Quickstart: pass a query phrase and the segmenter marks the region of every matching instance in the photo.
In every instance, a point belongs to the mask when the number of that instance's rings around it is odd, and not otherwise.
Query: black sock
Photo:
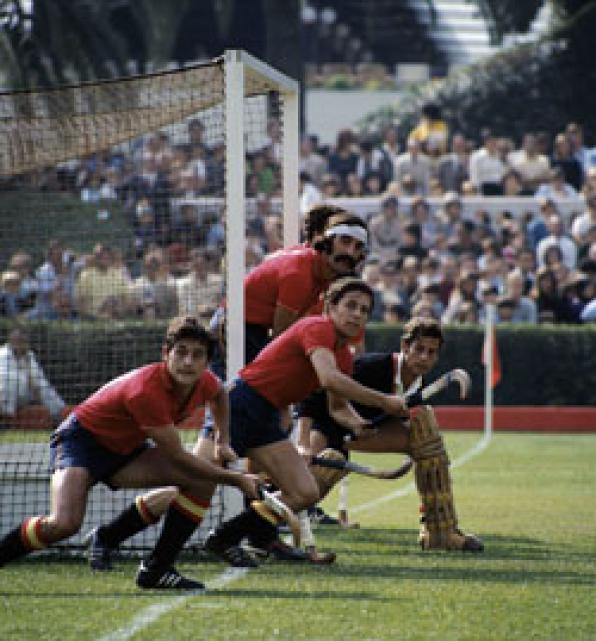
[[[170,506],[166,514],[161,534],[148,558],[148,564],[151,566],[167,567],[173,564],[177,556],[199,525],[197,521],[191,519],[175,508]]]
[[[31,551],[23,544],[21,536],[21,526],[19,525],[5,536],[0,543],[0,567],[7,563],[20,557],[24,556]]]
[[[238,545],[244,537],[248,537],[252,545],[256,547],[265,548],[274,540],[277,538],[277,530],[276,526],[256,512],[251,506],[246,510],[235,517],[225,522],[216,529],[215,534],[222,546],[228,547],[234,545]]]
[[[151,524],[142,518],[137,507],[136,503],[133,503],[117,516],[113,521],[106,525],[102,526],[98,529],[98,537],[101,542],[108,547],[115,549],[125,540],[129,538],[148,527]]]

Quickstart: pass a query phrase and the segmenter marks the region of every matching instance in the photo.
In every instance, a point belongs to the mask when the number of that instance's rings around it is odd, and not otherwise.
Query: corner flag
[[[500,382],[502,374],[501,369],[501,365],[496,338],[496,333],[493,326],[490,332],[485,339],[482,352],[482,362],[486,367],[487,359],[487,354],[489,347],[492,347],[491,387],[493,388]],[[492,343],[492,346],[488,344],[489,339]]]

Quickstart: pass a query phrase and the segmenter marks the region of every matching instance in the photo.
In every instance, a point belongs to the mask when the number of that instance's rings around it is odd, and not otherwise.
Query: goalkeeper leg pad
[[[329,492],[347,473],[345,470],[325,467],[313,464],[310,468],[311,472],[317,483],[319,490],[320,499],[324,498]],[[342,464],[346,461],[345,457],[340,451],[330,448],[326,448],[318,454],[318,458],[341,462]]]
[[[449,470],[449,461],[433,410],[430,406],[425,406],[411,421],[411,435],[410,446],[415,465],[415,479],[421,502],[421,526],[419,541],[422,549],[429,550],[433,549],[475,551],[482,551],[483,547],[482,541],[474,535],[463,533],[457,526],[457,518],[455,510]]]

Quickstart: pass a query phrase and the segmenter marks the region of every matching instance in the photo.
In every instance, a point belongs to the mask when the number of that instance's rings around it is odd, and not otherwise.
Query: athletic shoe
[[[308,511],[311,522],[316,525],[340,525],[340,520],[327,514],[320,506],[315,506]]]
[[[112,557],[114,550],[101,542],[98,533],[99,528],[97,527],[87,533],[82,542],[88,547],[87,554],[88,563],[92,570],[99,571],[108,571],[112,569]]]
[[[464,535],[464,540],[463,551],[472,552],[480,552],[484,551],[484,545],[482,539],[475,535],[470,533]]]
[[[286,544],[281,539],[277,539],[270,543],[266,550],[269,556],[281,561],[309,561],[309,555],[303,550]]]
[[[145,589],[167,589],[184,590],[205,591],[205,587],[203,583],[184,577],[172,566],[165,568],[153,567],[155,568],[148,567],[143,560],[140,565],[136,577],[136,583],[138,587]]]
[[[257,561],[252,557],[250,553],[240,546],[237,545],[227,546],[217,539],[217,535],[212,530],[208,536],[204,543],[204,549],[230,564],[231,566],[236,567],[253,568],[258,567]]]
[[[322,565],[326,565],[334,563],[336,559],[336,554],[333,552],[321,552],[317,550],[315,546],[308,546],[305,550],[309,561],[314,564]]]

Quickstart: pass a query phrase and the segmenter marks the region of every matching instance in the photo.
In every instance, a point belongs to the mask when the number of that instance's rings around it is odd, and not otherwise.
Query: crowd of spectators
[[[596,164],[593,152],[584,145],[581,125],[570,123],[552,139],[543,132],[528,132],[519,143],[484,130],[478,145],[457,132],[450,132],[436,105],[425,106],[418,124],[401,142],[397,127],[389,126],[377,136],[357,136],[349,129],[339,132],[336,144],[324,149],[314,136],[303,136],[300,147],[301,210],[337,197],[373,197],[379,209],[369,217],[370,251],[362,274],[378,293],[372,320],[404,321],[414,315],[432,315],[447,323],[482,322],[488,301],[497,305],[499,322],[582,322],[596,319]],[[42,176],[45,188],[77,193],[81,200],[97,204],[99,213],[116,201],[128,217],[132,241],[128,252],[101,242],[88,254],[78,254],[56,238],[48,243],[45,261],[35,266],[28,252],[16,250],[2,270],[0,285],[0,314],[6,317],[53,320],[145,318],[168,318],[179,312],[197,313],[206,321],[222,297],[226,213],[222,205],[225,176],[224,147],[221,141],[207,142],[204,122],[192,119],[182,137],[163,130],[129,146],[64,164]],[[275,119],[269,120],[263,145],[247,153],[247,196],[246,263],[249,270],[282,245],[281,213],[278,205],[281,181],[281,128]],[[463,209],[468,196],[528,197],[539,203],[539,214],[516,215],[505,209],[494,217],[481,207],[470,214]],[[575,201],[571,214],[560,211],[560,202]],[[429,199],[442,204],[438,209],[430,206]]]

